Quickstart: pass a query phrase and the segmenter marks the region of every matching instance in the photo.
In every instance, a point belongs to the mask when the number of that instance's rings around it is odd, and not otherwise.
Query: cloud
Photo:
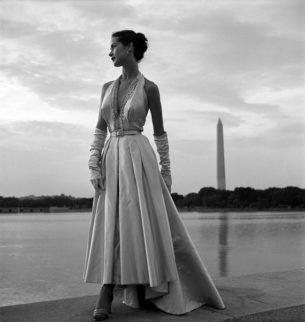
[[[104,1],[100,1],[91,0],[87,1],[71,1],[70,5],[78,10],[80,15],[85,19],[94,23],[101,23],[101,21],[107,21],[107,25],[110,20],[114,21],[119,20],[118,23],[122,23],[122,21],[136,19],[138,18],[138,16],[136,8],[128,3],[129,2],[124,0]]]
[[[98,101],[101,88],[101,69],[97,61],[102,51],[103,45],[95,40],[90,31],[88,21],[81,17],[79,11],[72,8],[68,2],[60,4],[39,3],[35,1],[30,3],[19,3],[24,9],[24,15],[9,12],[7,18],[2,19],[3,32],[0,40],[3,46],[1,65],[2,71],[7,78],[17,78],[22,85],[41,97],[45,101],[52,102],[55,107],[70,109],[72,104],[76,107],[82,105],[87,101],[86,107],[90,107],[94,96]],[[57,14],[52,19],[58,23],[51,23],[47,20],[56,9],[62,9],[69,12],[69,14]],[[71,102],[66,105],[68,96]],[[38,15],[43,13],[45,14],[44,18]],[[77,105],[76,96],[80,98]],[[78,25],[79,19],[82,23]],[[66,22],[64,18],[69,18]],[[96,102],[93,106],[97,106]]]
[[[218,111],[210,111],[196,110],[192,109],[188,110],[180,111],[181,115],[191,114],[194,119],[207,122],[208,123],[212,123],[215,128],[218,118],[221,118],[224,123],[225,123],[227,128],[235,127],[240,125],[243,119],[239,116],[234,115],[230,113],[222,111],[216,112]]]
[[[271,124],[262,131],[255,132],[250,136],[234,136],[233,138],[229,138],[230,144],[236,148],[245,148],[249,147],[253,148],[262,148],[263,150],[268,149],[275,151],[283,151],[286,159],[288,157],[292,150],[299,151],[298,159],[305,157],[305,134],[304,125],[302,121],[296,121],[282,120],[275,123]]]
[[[94,92],[99,84],[98,71],[94,66],[94,61],[98,55],[100,48],[91,42],[84,39],[75,41],[69,34],[57,32],[47,33],[38,32],[30,38],[33,39],[18,40],[18,44],[8,41],[4,55],[9,57],[6,64],[2,64],[2,71],[9,77],[17,77],[23,84],[43,97],[53,97],[78,93],[82,96],[85,92],[90,95]],[[18,52],[14,59],[8,56],[14,50]]]
[[[62,97],[69,95],[92,95],[100,90],[101,77],[99,75],[102,66],[96,63],[100,53],[106,51],[110,29],[108,25],[107,44],[105,34],[95,32],[116,16],[128,17],[128,21],[146,19],[149,13],[151,17],[147,24],[158,29],[150,32],[155,48],[151,56],[155,62],[153,67],[160,71],[161,78],[170,74],[174,75],[174,80],[166,85],[166,95],[183,91],[184,94],[213,104],[234,108],[254,110],[258,112],[276,111],[278,107],[273,104],[254,105],[244,99],[245,91],[254,91],[263,86],[279,86],[281,78],[283,87],[300,81],[301,73],[299,66],[302,61],[302,42],[290,34],[278,34],[274,32],[275,26],[265,22],[260,24],[243,20],[238,11],[222,4],[225,8],[220,8],[195,1],[194,7],[181,4],[185,15],[178,15],[168,24],[169,17],[174,15],[175,10],[155,15],[150,11],[141,15],[139,9],[123,2],[115,10],[117,2],[111,3],[90,1],[85,3],[77,2],[64,2],[64,8],[70,13],[54,17],[57,22],[51,23],[47,19],[61,5],[48,7],[45,2],[42,7],[34,3],[26,6],[26,12],[32,19],[26,24],[23,20],[12,23],[7,20],[3,22],[9,34],[18,35],[18,29],[23,36],[23,29],[33,32],[33,37],[25,36],[24,43],[20,42],[20,58],[16,64],[11,64],[5,69],[8,74],[19,77],[24,84],[45,98],[50,98],[62,108],[70,105],[61,104]],[[166,47],[161,48],[162,37],[157,38],[161,30],[167,36]],[[182,52],[173,59],[163,52],[169,50]],[[37,13],[46,13],[45,19],[37,18]],[[188,67],[181,72],[181,68],[184,64]],[[236,8],[236,2],[230,2],[232,6]],[[252,6],[254,10],[263,6]],[[157,7],[152,3],[150,9]],[[106,75],[111,66],[108,64]],[[79,19],[79,24],[74,23]],[[39,24],[34,27],[35,22]]]
[[[182,6],[183,14],[177,15],[169,23],[169,15],[174,15],[175,9],[172,14],[168,12],[155,19],[150,19],[150,27],[158,30],[153,42],[157,49],[152,60],[156,62],[154,66],[164,78],[168,74],[175,75],[173,80],[167,86],[173,87],[173,92],[177,90],[181,91],[182,83],[185,91],[191,95],[198,95],[202,93],[201,98],[209,93],[216,93],[225,101],[241,101],[240,97],[265,87],[273,88],[278,90],[289,87],[293,87],[301,82],[303,78],[304,60],[304,41],[298,31],[302,28],[301,24],[286,29],[280,20],[276,20],[276,15],[280,18],[285,15],[285,10],[289,7],[289,14],[298,16],[298,6],[288,5],[283,6],[283,2],[256,2],[251,4],[248,0],[245,4],[239,1],[218,2],[213,6],[206,6],[206,2],[195,1],[191,6]],[[274,21],[270,21],[268,15],[270,11],[274,17]],[[282,10],[276,9],[277,15],[272,8],[283,7]],[[263,12],[264,20],[259,14]],[[169,55],[165,54],[167,52],[174,53]],[[247,20],[243,14],[247,14]]]
[[[68,123],[58,122],[34,121],[18,121],[0,125],[0,144],[2,150],[10,151],[14,150],[21,151],[31,151],[35,152],[35,155],[43,155],[51,153],[58,152],[58,156],[64,155],[65,157],[73,155],[76,153],[83,152],[88,149],[92,134],[87,129],[82,126]]]
[[[0,186],[0,195],[19,195],[37,194],[35,195],[48,194],[69,193],[76,196],[91,196],[92,192],[89,179],[88,164],[89,146],[92,139],[92,133],[82,126],[63,122],[27,121],[29,122],[17,122],[6,124],[0,124],[0,146],[1,150],[0,167],[0,181],[7,183]]]
[[[2,151],[18,160],[22,157],[30,167],[32,155],[44,161],[44,169],[36,161],[37,171],[58,171],[65,176],[61,163],[77,161],[66,180],[73,178],[76,187],[79,168],[86,164],[87,149],[96,120],[102,83],[116,78],[120,70],[113,67],[108,55],[110,35],[114,30],[133,29],[145,34],[149,41],[149,48],[140,67],[144,75],[157,83],[160,88],[165,126],[169,133],[173,151],[180,156],[172,162],[176,172],[182,173],[186,162],[192,165],[187,171],[188,178],[178,179],[177,191],[189,192],[195,185],[201,188],[200,179],[205,178],[209,184],[213,184],[214,176],[210,169],[215,157],[216,124],[218,117],[222,118],[227,146],[231,148],[229,156],[236,163],[243,162],[243,175],[247,184],[257,183],[254,170],[257,154],[266,170],[264,175],[271,183],[276,181],[277,166],[271,158],[284,160],[293,169],[288,173],[295,181],[301,166],[296,160],[300,155],[296,151],[304,151],[304,134],[302,129],[304,76],[303,1],[266,0],[262,1],[233,0],[155,1],[132,0],[123,1],[0,1],[1,33],[0,37],[1,73],[0,143]],[[238,182],[241,177],[238,165],[231,182]],[[152,125],[149,116],[145,132],[152,133]],[[273,178],[266,172],[274,164]],[[82,181],[87,180],[87,173],[83,172]],[[8,162],[8,171],[15,172]],[[63,178],[62,184],[69,189]]]

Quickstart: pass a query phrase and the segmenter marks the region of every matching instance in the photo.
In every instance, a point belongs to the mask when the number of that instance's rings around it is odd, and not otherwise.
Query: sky
[[[132,0],[110,1],[103,0],[71,1],[0,1],[0,196],[51,195],[62,193],[78,197],[90,197],[94,193],[89,180],[88,165],[89,149],[97,119],[102,84],[118,77],[122,69],[114,67],[108,55],[112,31],[131,29],[145,34],[149,43],[149,48],[139,66],[144,76],[157,84],[160,90],[165,130],[168,132],[173,182],[172,192],[183,194],[198,192],[201,187],[216,187],[216,130],[218,118],[222,120],[224,130],[225,160],[227,189],[250,186],[257,189],[292,186],[305,187],[305,156],[304,61],[305,54],[304,33],[305,2],[296,0],[194,0],[190,1],[176,0]],[[144,132],[155,150],[151,119],[149,114]]]

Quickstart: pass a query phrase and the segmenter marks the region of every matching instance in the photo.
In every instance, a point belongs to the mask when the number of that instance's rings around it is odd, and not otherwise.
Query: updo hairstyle
[[[148,47],[147,43],[147,39],[143,33],[137,33],[132,30],[123,30],[121,31],[113,32],[112,37],[117,37],[119,41],[120,42],[124,44],[125,46],[131,44],[129,43],[133,43],[134,49],[134,55],[136,60],[139,61],[143,58],[144,54]]]

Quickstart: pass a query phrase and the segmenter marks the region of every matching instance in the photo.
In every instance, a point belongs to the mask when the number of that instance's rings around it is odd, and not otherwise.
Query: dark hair
[[[119,41],[125,45],[127,45],[131,43],[133,43],[134,49],[134,55],[137,61],[139,61],[143,58],[144,54],[148,47],[147,42],[145,35],[141,33],[137,33],[132,30],[121,30],[123,31],[119,31],[112,33],[112,37],[118,37]]]

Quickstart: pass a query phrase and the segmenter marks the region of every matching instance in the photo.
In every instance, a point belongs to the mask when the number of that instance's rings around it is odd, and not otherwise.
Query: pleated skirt
[[[145,299],[149,300],[162,310],[172,314],[184,314],[205,304],[222,310],[225,306],[189,235],[181,219],[160,173],[157,158],[147,138],[141,134],[118,137],[110,137],[105,145],[102,157],[103,161],[103,178],[105,189],[95,194],[89,231],[88,242],[84,270],[84,281],[88,283],[115,284],[116,288],[115,294],[120,297],[125,304],[134,307],[139,307],[137,285],[145,285]]]

